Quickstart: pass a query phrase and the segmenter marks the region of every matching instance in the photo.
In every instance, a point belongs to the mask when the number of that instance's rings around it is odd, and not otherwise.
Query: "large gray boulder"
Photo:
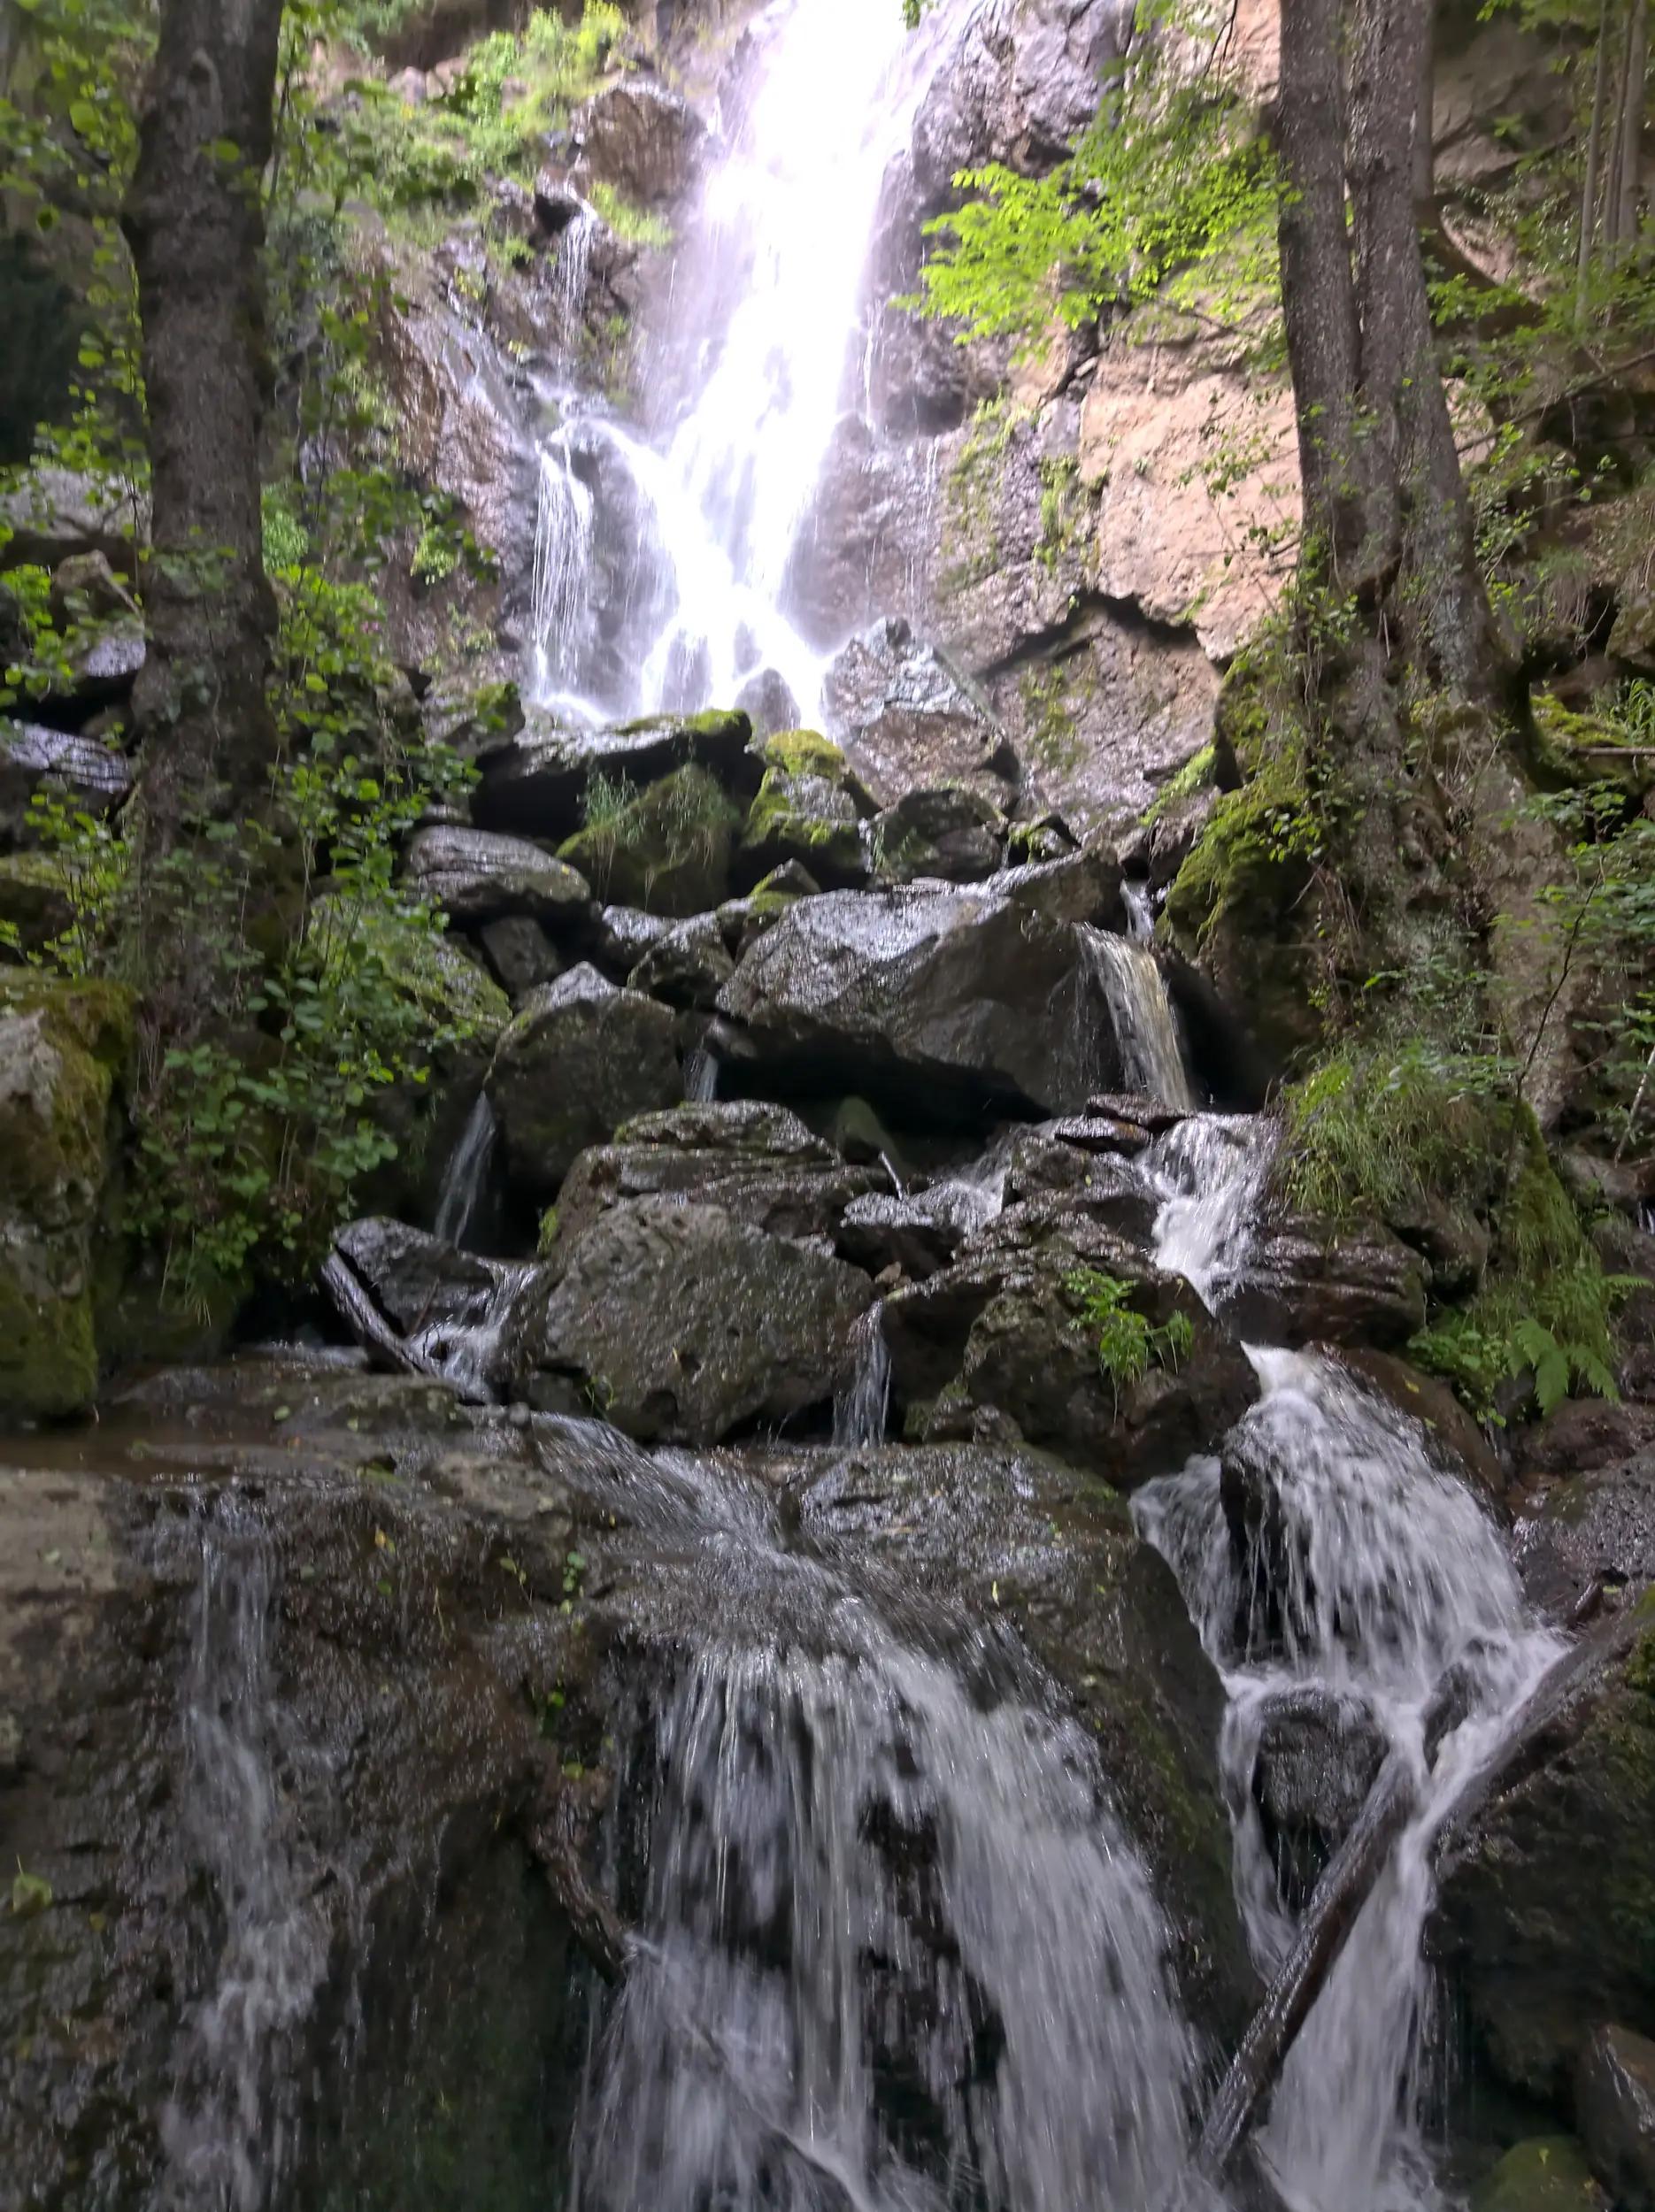
[[[404,860],[405,872],[424,896],[458,923],[481,924],[508,917],[522,917],[554,926],[575,921],[591,903],[590,887],[578,872],[524,839],[454,825],[440,825],[420,831],[411,841]]]
[[[813,1544],[858,1573],[876,1563],[900,1591],[1007,1622],[1061,1685],[1095,1738],[1112,1792],[1155,1877],[1156,1897],[1177,1930],[1175,1953],[1188,2009],[1227,2042],[1238,2038],[1251,2011],[1254,1980],[1235,1905],[1229,1833],[1217,1766],[1224,1696],[1164,1560],[1135,1533],[1127,1505],[1100,1480],[1035,1449],[958,1442],[917,1448],[887,1446],[800,1456],[793,1486],[804,1529]]]
[[[555,1409],[597,1407],[616,1427],[641,1440],[707,1445],[753,1423],[782,1421],[831,1401],[846,1364],[848,1333],[874,1296],[868,1278],[835,1257],[748,1226],[718,1207],[657,1197],[626,1202],[604,1213],[576,1243],[547,1308],[536,1386],[541,1401]]]
[[[614,1142],[583,1152],[564,1184],[546,1249],[559,1264],[585,1230],[613,1206],[643,1197],[676,1197],[717,1206],[739,1222],[780,1237],[839,1240],[846,1210],[886,1183],[882,1171],[845,1164],[788,1110],[753,1100],[686,1105],[642,1118],[621,1127]]]
[[[576,1158],[588,1146],[603,1142],[628,1117],[673,1103],[682,1094],[674,1018],[668,1007],[610,983],[589,964],[582,964],[529,996],[500,1037],[488,1079],[489,1094],[500,1126],[507,1174],[518,1190],[535,1202],[552,1199]]]
[[[876,894],[837,893],[798,902],[747,952],[719,998],[718,1053],[774,1076],[824,1076],[843,1091],[897,1090],[910,1095],[915,1078],[932,1085],[937,1106],[995,1104],[1052,1112],[1081,1110],[1092,1092],[1119,1084],[1121,1058],[1105,996],[1074,925],[1109,916],[1119,896],[1119,872],[1112,856],[1093,855],[1005,873],[985,887],[908,886]]]
[[[823,689],[831,734],[842,743],[851,768],[881,805],[889,807],[912,790],[958,780],[1003,802],[1018,779],[1018,757],[983,695],[934,648],[917,641],[905,620],[889,617],[852,639],[834,661]]]
[[[951,1265],[887,1299],[885,1331],[892,1358],[894,1395],[929,1435],[1016,1433],[1097,1472],[1123,1493],[1182,1466],[1194,1453],[1212,1449],[1257,1394],[1258,1382],[1235,1338],[1209,1315],[1183,1279],[1161,1273],[1106,1221],[1089,1215],[1083,1194],[1064,1194],[1009,1208]],[[1183,1348],[1151,1357],[1138,1376],[1108,1371],[1100,1355],[1100,1324],[1088,1304],[1105,1282],[1124,1286],[1127,1304],[1153,1331],[1188,1327]]]

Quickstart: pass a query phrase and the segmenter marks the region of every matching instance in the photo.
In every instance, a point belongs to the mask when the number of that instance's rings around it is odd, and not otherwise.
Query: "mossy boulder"
[[[89,1408],[99,1377],[96,1325],[97,1230],[112,1166],[112,1124],[118,1092],[133,1046],[132,1010],[128,995],[113,985],[18,975],[0,979],[0,1421],[66,1417]]]
[[[42,852],[21,851],[0,856],[0,953],[35,954],[73,927],[73,910],[61,864],[52,856]]]
[[[1512,2148],[1472,2193],[1470,2212],[1607,2212],[1609,2200],[1593,2177],[1581,2146],[1572,2136],[1555,2136],[1527,2139]]]
[[[604,901],[663,915],[688,917],[716,909],[729,890],[731,859],[741,816],[716,779],[704,768],[691,764],[650,785],[631,798],[601,810],[589,802],[585,826],[560,847],[558,857],[587,879]]]
[[[1432,1949],[1456,1975],[1472,2024],[1500,2077],[1528,2094],[1566,2100],[1579,2061],[1603,2021],[1617,2021],[1641,2033],[1655,2028],[1655,1593],[1646,1593],[1614,1630],[1547,1730],[1542,1758],[1527,1765],[1481,1809],[1450,1852],[1432,1932]]]
[[[514,1188],[535,1202],[550,1201],[581,1152],[606,1141],[620,1125],[635,1116],[675,1104],[682,1096],[676,1019],[671,1009],[634,990],[617,988],[587,964],[530,995],[501,1038],[489,1077],[489,1092],[499,1122],[508,1173]]]
[[[855,887],[866,880],[868,870],[858,812],[851,795],[828,773],[770,765],[750,810],[737,855],[737,881],[754,883],[790,861],[799,861],[822,886],[836,888]]]

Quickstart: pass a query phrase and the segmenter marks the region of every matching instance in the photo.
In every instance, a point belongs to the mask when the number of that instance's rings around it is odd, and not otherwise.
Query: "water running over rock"
[[[1197,1102],[1189,1085],[1177,1018],[1151,949],[1138,939],[1088,928],[1082,933],[1084,945],[1110,1009],[1121,1056],[1125,1087],[1175,1110],[1192,1111]]]
[[[1368,1729],[1415,1779],[1417,1807],[1286,2064],[1260,2144],[1292,2212],[1423,2212],[1442,2203],[1423,2131],[1434,2045],[1433,1989],[1420,1943],[1433,1894],[1430,1844],[1456,1795],[1493,1754],[1561,1646],[1529,1619],[1499,1534],[1462,1479],[1432,1461],[1424,1431],[1323,1356],[1255,1348],[1264,1396],[1226,1443],[1224,1453],[1148,1486],[1134,1502],[1138,1525],[1171,1562],[1230,1700],[1220,1751],[1235,1830],[1237,1893],[1257,1960],[1266,1972],[1286,1954],[1296,1923],[1257,1800],[1261,1735],[1285,1699],[1319,1708],[1336,1763],[1346,1737]],[[1167,1191],[1158,1240],[1159,1254],[1216,1303],[1245,1271],[1248,1239],[1267,1173],[1268,1151],[1235,1124],[1203,1118],[1162,1140],[1151,1168]]]
[[[496,1120],[486,1092],[480,1093],[445,1171],[434,1226],[435,1233],[441,1240],[464,1249],[481,1205],[498,1135]]]
[[[734,699],[767,672],[807,722],[819,717],[824,659],[800,634],[787,611],[793,566],[810,553],[800,538],[858,358],[865,272],[886,168],[904,142],[949,27],[974,15],[978,0],[951,0],[920,35],[910,34],[891,0],[804,0],[760,24],[755,82],[733,111],[681,249],[652,386],[677,393],[677,410],[648,438],[614,422],[606,404],[572,396],[543,457],[542,555],[536,560],[535,678],[542,698],[589,714],[682,710]],[[615,478],[618,526],[638,541],[627,558],[643,568],[628,588],[622,670],[600,668],[575,587],[589,567],[570,550],[575,532],[595,526],[582,455],[599,457],[598,480]],[[566,234],[560,265],[578,251]]]
[[[623,1993],[595,2059],[572,2202],[584,2212],[692,2212],[713,2203],[808,2212],[948,2212],[949,2207],[1066,2212],[1092,2201],[1145,2212],[1191,2205],[1187,2115],[1198,2054],[1173,2001],[1166,1967],[1166,1932],[1142,1869],[1103,1799],[1092,1747],[1077,1728],[1012,1696],[985,1705],[950,1666],[904,1646],[859,1607],[839,1615],[845,1647],[819,1658],[789,1649],[704,1654],[666,1706],[657,1733],[646,1915]]]
[[[188,1827],[222,1916],[222,1939],[210,1987],[189,2016],[173,2094],[160,2122],[168,2168],[160,2199],[167,2212],[266,2212],[296,2158],[308,2085],[297,2060],[299,2041],[328,1964],[327,1924],[311,1905],[313,1875],[298,1863],[283,1814],[270,1643],[273,1587],[269,1539],[230,1502],[204,1524],[188,1698]]]

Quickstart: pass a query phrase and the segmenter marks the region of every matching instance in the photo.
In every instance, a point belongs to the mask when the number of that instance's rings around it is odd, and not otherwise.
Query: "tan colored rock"
[[[1241,339],[1208,333],[1190,319],[1160,323],[1154,337],[1128,323],[1105,351],[1082,408],[1079,455],[1082,482],[1097,491],[1097,583],[1109,598],[1131,602],[1155,621],[1191,625],[1207,652],[1222,659],[1234,652],[1269,611],[1290,572],[1298,513],[1297,443],[1291,396],[1285,382],[1269,383],[1243,365]],[[1279,534],[1289,542],[1277,552],[1265,541]],[[1208,480],[1222,470],[1221,488]]]

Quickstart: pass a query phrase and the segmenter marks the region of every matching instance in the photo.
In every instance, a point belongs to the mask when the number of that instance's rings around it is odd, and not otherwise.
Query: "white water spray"
[[[1437,1829],[1460,1789],[1493,1755],[1561,1645],[1528,1618],[1500,1535],[1462,1481],[1431,1461],[1421,1430],[1330,1361],[1313,1354],[1252,1350],[1264,1394],[1227,1449],[1265,1479],[1269,1502],[1251,1556],[1242,1557],[1223,1507],[1220,1462],[1206,1458],[1141,1492],[1134,1505],[1140,1528],[1170,1561],[1230,1699],[1220,1755],[1235,1825],[1237,1894],[1259,1966],[1269,1972],[1291,1942],[1292,1921],[1276,1889],[1251,1789],[1265,1707],[1274,1694],[1310,1689],[1366,1709],[1390,1750],[1415,1776],[1419,1804],[1286,2063],[1259,2145],[1291,2212],[1435,2212],[1444,2204],[1426,2147],[1422,2123],[1433,2025],[1432,1985],[1420,1946],[1433,1896],[1430,1851]],[[1212,1305],[1243,1271],[1270,1154],[1243,1125],[1206,1118],[1184,1125],[1151,1155],[1150,1171],[1166,1194],[1158,1243],[1161,1264],[1178,1266]],[[1428,1715],[1451,1691],[1442,1743],[1428,1758]]]

